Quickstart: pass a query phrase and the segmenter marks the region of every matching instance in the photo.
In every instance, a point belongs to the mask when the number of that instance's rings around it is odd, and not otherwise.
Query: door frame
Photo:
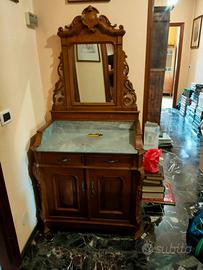
[[[143,109],[142,130],[144,131],[144,125],[147,120],[148,110],[149,87],[150,83],[150,67],[151,51],[152,37],[151,39],[152,33],[153,16],[154,10],[154,6],[155,0],[148,0],[148,10],[147,31],[146,51],[145,68],[145,78],[144,82]],[[180,22],[178,23],[170,23],[170,26],[180,26],[180,40],[179,47],[177,53],[178,53],[177,66],[176,75],[174,81],[174,88],[173,103],[173,107],[177,106],[176,105],[178,88],[180,72],[181,59],[182,53],[183,42],[184,26],[184,22]]]
[[[173,22],[175,23],[170,23],[169,27],[180,27],[179,45],[177,49],[177,65],[174,73],[173,84],[173,105],[172,103],[173,108],[175,108],[177,100],[178,87],[180,74],[180,70],[182,54],[183,40],[184,31],[184,27],[185,23],[183,22]]]
[[[1,219],[0,226],[0,251],[1,249],[0,256],[0,266],[1,266],[3,270],[15,270],[19,269],[19,266],[21,261],[21,257],[19,248],[15,229],[12,216],[8,198],[2,169],[0,162],[0,221]]]

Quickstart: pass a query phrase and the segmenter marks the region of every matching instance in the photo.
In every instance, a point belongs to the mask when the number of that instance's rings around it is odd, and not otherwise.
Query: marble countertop
[[[48,127],[47,127],[43,133],[41,144],[37,147],[36,151],[49,152],[63,152],[98,153],[107,153],[136,154],[137,152],[133,145],[134,139],[134,135],[133,122],[116,122],[94,121],[55,121]],[[100,134],[98,136],[94,134]]]

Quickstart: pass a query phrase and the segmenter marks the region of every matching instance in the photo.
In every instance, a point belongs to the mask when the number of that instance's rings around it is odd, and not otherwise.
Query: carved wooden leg
[[[134,237],[135,240],[140,239],[144,231],[142,215],[141,211],[142,195],[142,182],[144,178],[144,171],[142,166],[141,168],[140,166],[139,171],[137,171],[137,184],[136,201],[136,213],[135,211],[136,217],[136,231]]]
[[[136,231],[134,235],[134,240],[136,240],[140,239],[144,231],[143,229],[143,225],[141,221],[140,224],[137,225],[137,227]]]
[[[50,229],[47,225],[45,221],[44,226],[44,231],[43,229],[45,235],[47,233],[51,230]]]

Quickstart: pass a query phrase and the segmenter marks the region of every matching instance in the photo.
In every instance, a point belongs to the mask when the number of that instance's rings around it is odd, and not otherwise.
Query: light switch
[[[26,12],[25,14],[26,24],[28,27],[33,28],[37,27],[38,25],[38,17],[34,14],[30,12]]]
[[[2,126],[3,126],[11,122],[12,121],[10,109],[6,109],[6,110],[0,112],[0,121]]]

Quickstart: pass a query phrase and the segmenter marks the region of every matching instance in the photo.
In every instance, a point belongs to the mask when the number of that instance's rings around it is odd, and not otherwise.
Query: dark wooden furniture
[[[59,80],[56,84],[53,96],[52,123],[38,131],[31,141],[30,151],[33,155],[30,159],[30,166],[33,170],[32,176],[38,213],[38,219],[42,221],[46,228],[66,228],[109,229],[118,231],[125,230],[133,232],[136,238],[140,237],[142,229],[140,208],[141,196],[141,183],[143,176],[143,152],[136,100],[136,95],[132,85],[128,78],[129,69],[126,60],[126,56],[122,48],[122,37],[125,33],[123,26],[116,27],[103,15],[98,16],[98,12],[94,7],[90,6],[83,11],[81,16],[75,17],[72,23],[64,28],[59,27],[58,34],[61,39],[62,51],[58,68]],[[88,77],[88,69],[95,70],[100,64],[104,69],[104,63],[91,61],[85,62],[85,73],[80,74],[82,67],[75,56],[75,48],[76,44],[84,44],[84,56],[88,59],[93,56],[88,54],[95,53],[93,44],[98,44],[104,53],[104,45],[108,49],[110,43],[113,48],[113,65],[113,78],[111,72],[111,88],[108,93],[108,98],[97,102],[91,101],[87,102],[81,101],[81,97],[88,89],[82,87],[81,81]],[[91,79],[88,83],[88,87],[92,87],[94,78],[97,74],[91,74]],[[110,84],[104,82],[103,92],[107,95],[106,87]],[[93,98],[97,95],[97,88],[93,88],[92,94]],[[105,79],[109,71],[101,71]],[[97,131],[92,133],[93,129]]]
[[[21,260],[20,252],[17,240],[15,229],[13,222],[12,216],[9,203],[5,184],[2,169],[0,163],[0,222],[0,269],[5,270],[15,270],[19,269],[19,267]]]

